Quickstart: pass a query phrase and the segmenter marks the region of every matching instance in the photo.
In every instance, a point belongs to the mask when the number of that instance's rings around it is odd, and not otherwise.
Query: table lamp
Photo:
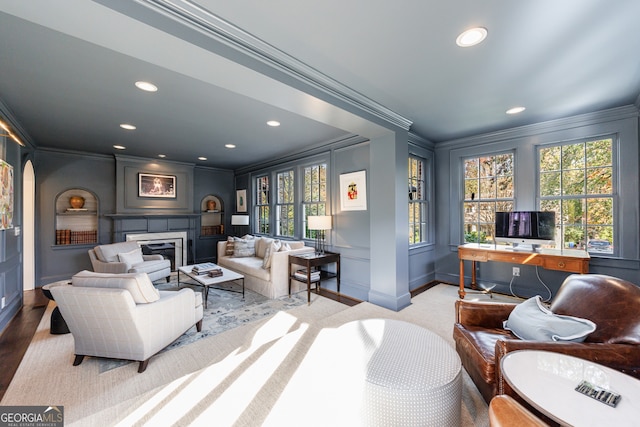
[[[237,229],[241,226],[249,226],[249,215],[232,215],[231,218],[231,225],[234,226],[234,234],[240,234]]]
[[[328,215],[324,215],[322,216],[308,216],[307,220],[308,222],[308,229],[316,231],[315,236],[315,249],[317,254],[325,254],[325,230],[331,230],[332,226],[332,217]]]

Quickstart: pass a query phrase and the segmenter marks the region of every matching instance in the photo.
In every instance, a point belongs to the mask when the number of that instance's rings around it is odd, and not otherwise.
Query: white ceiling
[[[401,0],[327,0],[320,2],[245,0],[239,1],[201,0],[189,2],[177,0],[66,0],[62,2],[0,0],[0,99],[36,146],[111,154],[115,143],[128,147],[121,154],[154,158],[161,152],[172,160],[234,169],[356,134],[367,137],[411,123],[411,131],[435,143],[640,102],[640,31],[636,30],[640,7],[638,0],[541,0],[522,2],[503,0]],[[169,17],[159,7],[180,7],[229,32],[231,42],[211,39],[209,32]],[[487,27],[489,35],[482,45],[465,49],[455,46],[455,38],[463,30],[476,25]],[[271,68],[268,57],[247,56],[232,45],[237,40],[248,41],[282,62]],[[159,92],[149,95],[134,88],[133,83],[141,78],[158,84]],[[504,114],[507,108],[523,104],[527,110],[516,117]],[[122,131],[117,125],[124,122],[136,124],[136,131]],[[277,118],[283,126],[269,129],[264,122]],[[355,105],[374,106],[374,114],[358,109]],[[226,142],[238,145],[234,150],[224,149]],[[392,123],[379,119],[386,112]]]

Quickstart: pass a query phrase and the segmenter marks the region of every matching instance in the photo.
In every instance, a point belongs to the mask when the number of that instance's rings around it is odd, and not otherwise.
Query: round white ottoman
[[[415,324],[389,319],[367,319],[344,324],[335,331],[342,346],[338,351],[343,355],[352,355],[342,359],[356,370],[364,370],[360,378],[365,382],[362,386],[361,421],[364,426],[459,426],[461,421],[461,397],[462,389],[461,362],[454,348],[436,334]]]

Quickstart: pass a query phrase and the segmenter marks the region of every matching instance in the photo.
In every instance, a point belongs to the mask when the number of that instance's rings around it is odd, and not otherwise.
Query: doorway
[[[35,173],[32,162],[29,159],[25,164],[23,172],[23,222],[22,226],[23,230],[23,291],[33,290],[35,286]]]

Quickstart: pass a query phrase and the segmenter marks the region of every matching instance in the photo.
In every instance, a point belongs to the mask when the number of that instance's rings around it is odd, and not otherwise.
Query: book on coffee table
[[[209,273],[207,273],[209,277],[219,277],[223,275],[223,271],[220,268],[216,268],[218,269],[214,269],[207,272]]]
[[[212,263],[200,263],[202,264],[197,264],[193,266],[192,271],[195,274],[205,274],[213,270],[219,269],[219,268],[216,264]]]

